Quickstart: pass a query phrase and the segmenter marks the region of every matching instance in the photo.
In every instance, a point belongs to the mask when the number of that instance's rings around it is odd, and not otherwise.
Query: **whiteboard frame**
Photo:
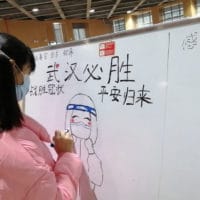
[[[130,36],[140,35],[153,32],[159,31],[176,28],[181,27],[198,24],[200,23],[200,17],[196,17],[194,18],[188,18],[178,21],[174,22],[162,23],[150,26],[150,27],[139,28],[137,29],[131,30],[115,33],[108,34],[94,37],[83,39],[85,40],[66,42],[66,43],[50,46],[49,46],[38,48],[33,49],[34,52],[38,52],[48,50],[53,50],[61,48],[78,46],[82,45],[86,45],[92,43],[98,42],[101,41],[112,40],[125,37]],[[160,188],[159,188],[158,193],[159,192],[158,196],[159,196],[160,199]],[[162,157],[161,164],[162,165],[163,165],[163,159]],[[159,173],[162,173],[162,168],[163,166],[161,166],[161,172]],[[162,155],[163,153],[163,148],[161,151]],[[165,112],[165,116],[166,118],[166,110]],[[166,123],[166,119],[164,121],[164,123]],[[160,187],[160,185],[160,183],[159,182],[159,186]]]

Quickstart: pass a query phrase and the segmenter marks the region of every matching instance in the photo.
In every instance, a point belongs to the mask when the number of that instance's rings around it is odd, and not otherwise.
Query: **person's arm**
[[[68,153],[63,153],[58,159],[53,170],[53,171],[44,168],[38,171],[38,172],[39,173],[35,175],[41,174],[40,175],[37,180],[31,187],[29,192],[25,198],[27,200],[47,200],[45,199],[52,200],[75,200],[77,192],[79,180],[80,177],[82,172],[82,163],[76,154],[66,152]]]
[[[73,200],[75,199],[77,192],[79,180],[80,177],[82,172],[82,164],[77,155],[72,153],[64,153],[64,154],[60,156],[55,166],[54,171],[56,175],[56,180],[58,184],[56,200],[64,199],[69,200],[67,199]],[[73,157],[74,163],[73,163],[69,160],[69,156],[72,157]],[[66,165],[63,165],[63,163],[68,163],[67,168],[66,170]]]
[[[26,200],[47,200],[45,199],[52,200],[75,200],[78,188],[79,179],[81,175],[83,165],[80,159],[77,154],[73,153],[73,147],[74,143],[70,134],[66,134],[59,131],[56,131],[53,138],[54,142],[54,147],[58,155],[58,159],[55,162],[53,166],[50,166],[43,161],[39,161],[36,167],[37,171],[34,171],[35,176],[35,180],[32,184],[28,193],[25,197]]]

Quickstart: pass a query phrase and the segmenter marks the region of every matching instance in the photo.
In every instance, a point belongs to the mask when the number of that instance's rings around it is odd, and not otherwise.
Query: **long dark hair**
[[[0,48],[7,56],[4,55],[0,53],[0,130],[10,130],[15,127],[20,127],[22,124],[23,116],[17,101],[16,95],[15,84],[15,80],[13,70],[13,66],[11,62],[10,63],[10,59],[13,59],[20,69],[22,70],[23,66],[28,63],[30,64],[31,71],[35,71],[35,62],[33,54],[30,48],[25,45],[25,44],[15,37],[11,35],[4,33],[0,33]]]

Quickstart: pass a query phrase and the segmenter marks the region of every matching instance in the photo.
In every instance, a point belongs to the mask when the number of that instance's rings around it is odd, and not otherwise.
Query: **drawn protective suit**
[[[43,142],[50,142],[50,139],[45,129],[39,124],[28,116],[24,116],[23,126],[8,132],[4,132],[0,134],[0,200],[74,200],[76,197],[76,193],[80,176],[82,172],[82,163],[76,154],[72,153],[63,153],[55,162],[53,159],[47,147]]]

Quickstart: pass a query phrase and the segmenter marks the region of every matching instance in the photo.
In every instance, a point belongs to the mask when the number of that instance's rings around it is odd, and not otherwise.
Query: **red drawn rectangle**
[[[100,43],[99,46],[99,56],[102,57],[100,56],[105,56],[114,55],[115,53],[115,42],[113,41],[111,41],[109,42]]]

